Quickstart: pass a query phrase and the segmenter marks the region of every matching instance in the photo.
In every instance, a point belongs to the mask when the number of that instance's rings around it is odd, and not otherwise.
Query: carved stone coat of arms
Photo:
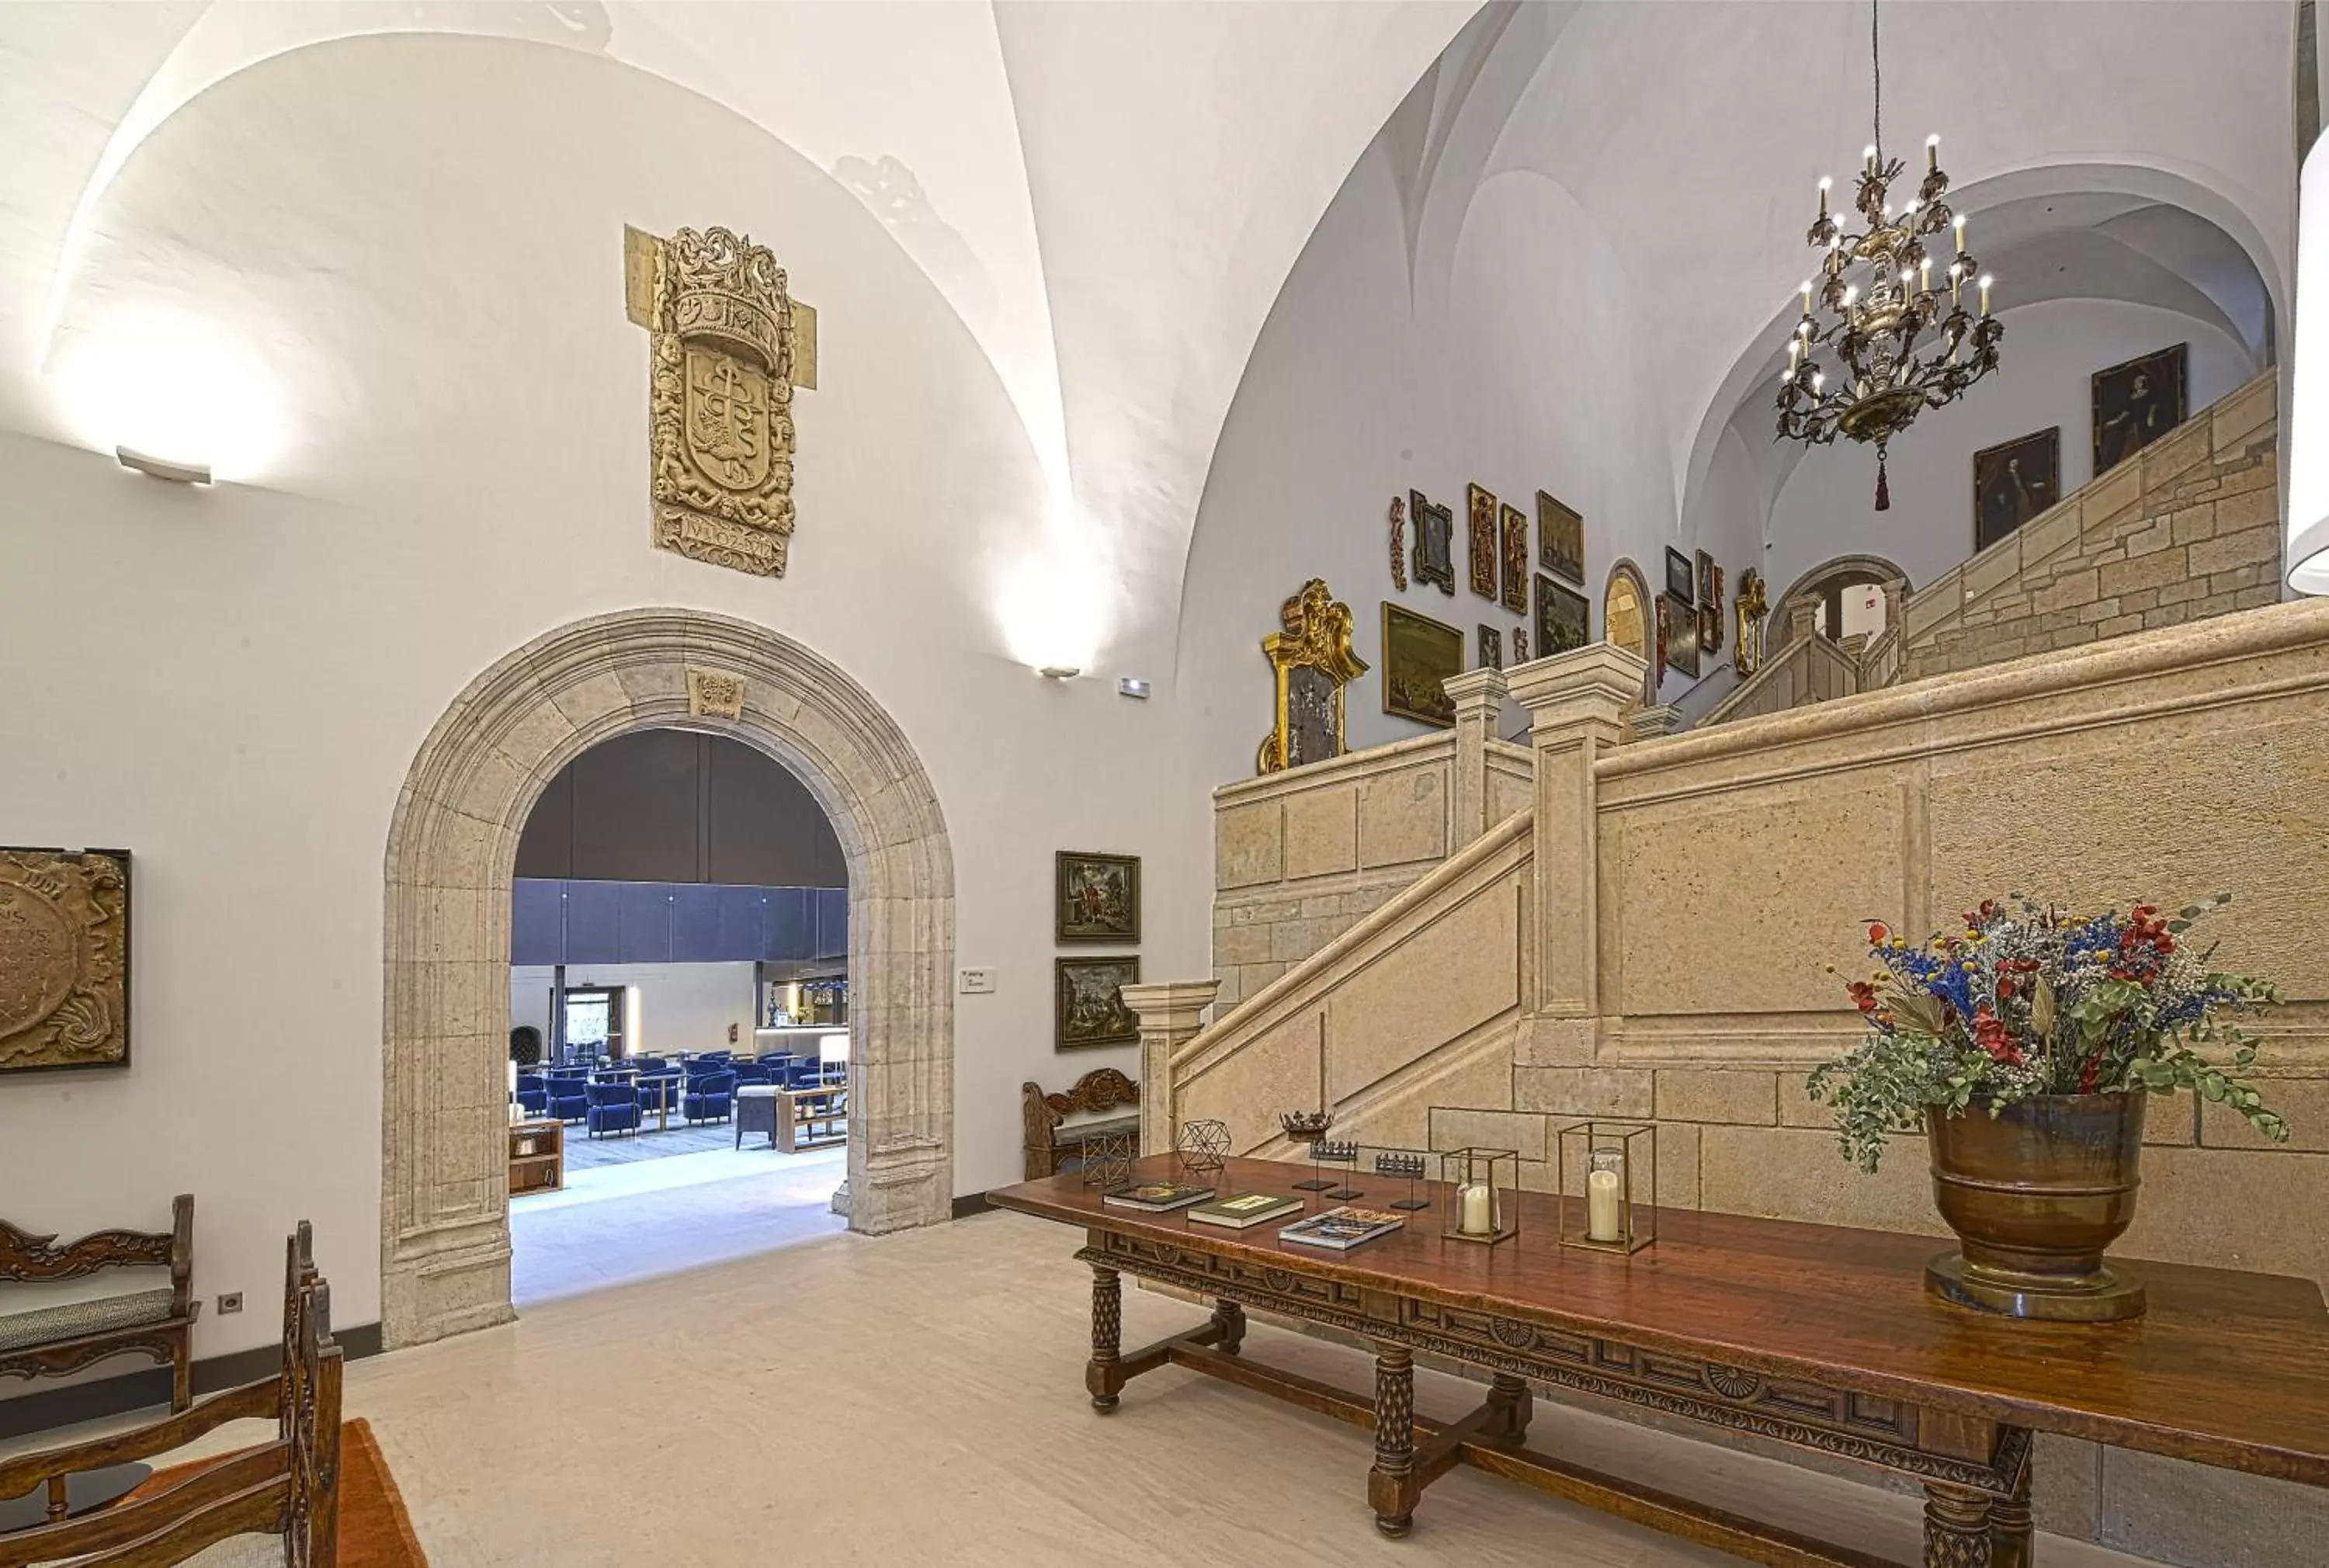
[[[651,332],[652,543],[692,559],[763,576],[783,576],[794,525],[792,398],[796,386],[814,386],[813,314],[789,298],[786,273],[768,249],[721,227],[680,230],[665,241],[635,230],[627,231],[627,290],[632,316]]]
[[[119,1066],[128,1062],[128,856],[126,851],[0,849],[0,1072],[44,1068]]]

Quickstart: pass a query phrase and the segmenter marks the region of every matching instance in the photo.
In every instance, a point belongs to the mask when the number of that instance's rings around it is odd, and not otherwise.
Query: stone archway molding
[[[847,1189],[851,1228],[872,1234],[948,1219],[952,1197],[954,881],[950,845],[933,785],[901,729],[872,697],[837,666],[783,634],[741,620],[686,609],[649,608],[597,616],[552,630],[496,662],[452,701],[416,755],[395,807],[386,850],[382,1319],[384,1346],[410,1346],[512,1319],[505,1134],[509,926],[515,848],[528,812],[556,773],[591,745],[639,728],[681,727],[724,733],[777,757],[803,781],[830,816],[848,863],[851,1108]]]

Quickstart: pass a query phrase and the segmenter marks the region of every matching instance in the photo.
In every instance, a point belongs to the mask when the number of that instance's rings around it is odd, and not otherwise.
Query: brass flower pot
[[[1995,1116],[1980,1102],[1955,1118],[1936,1107],[1926,1113],[1936,1200],[1942,1218],[1963,1244],[1961,1251],[1938,1257],[1927,1267],[1927,1287],[1947,1300],[1975,1309],[2029,1319],[2092,1322],[2139,1317],[2145,1306],[2143,1285],[2110,1271],[2103,1254],[2133,1221],[2136,1202],[2145,1094],[2129,1093],[2037,1096],[2007,1105]]]

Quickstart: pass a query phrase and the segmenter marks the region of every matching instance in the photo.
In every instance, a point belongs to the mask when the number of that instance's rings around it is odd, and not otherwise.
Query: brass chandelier
[[[1924,410],[1949,404],[1997,367],[2002,324],[1990,315],[1991,283],[1965,246],[1965,222],[1943,200],[1950,183],[1938,163],[1938,135],[1926,139],[1927,170],[1916,196],[1896,212],[1888,193],[1906,165],[1886,156],[1881,139],[1881,88],[1875,3],[1872,0],[1872,66],[1874,89],[1874,138],[1865,150],[1853,205],[1867,228],[1846,232],[1830,213],[1831,178],[1819,181],[1819,214],[1806,240],[1822,254],[1819,279],[1801,284],[1802,316],[1788,343],[1788,368],[1777,397],[1779,438],[1826,446],[1841,437],[1875,445],[1879,459],[1875,510],[1891,507],[1885,462],[1888,444]],[[1944,274],[1937,280],[1926,240],[1953,230],[1955,249]],[[1964,300],[1968,281],[1977,289],[1977,317]],[[1831,350],[1838,363],[1833,374],[1818,356]]]

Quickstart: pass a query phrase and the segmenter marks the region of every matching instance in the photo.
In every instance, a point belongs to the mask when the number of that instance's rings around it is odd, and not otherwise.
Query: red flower
[[[1881,945],[1889,941],[1891,934],[1887,925],[1881,922],[1871,922],[1868,928],[1868,940],[1872,945]]]
[[[1847,990],[1859,1011],[1864,1015],[1872,1014],[1877,1005],[1875,988],[1870,982],[1855,981],[1848,982]]]
[[[2023,1059],[2023,1053],[2015,1047],[2006,1027],[1987,1006],[1984,1005],[1977,1009],[1974,1022],[1974,1034],[1976,1044],[1995,1061],[2006,1066],[2020,1066]]]
[[[2002,974],[1997,984],[1997,994],[2001,1000],[2010,1000],[2015,993],[2015,987],[2011,978]]]

